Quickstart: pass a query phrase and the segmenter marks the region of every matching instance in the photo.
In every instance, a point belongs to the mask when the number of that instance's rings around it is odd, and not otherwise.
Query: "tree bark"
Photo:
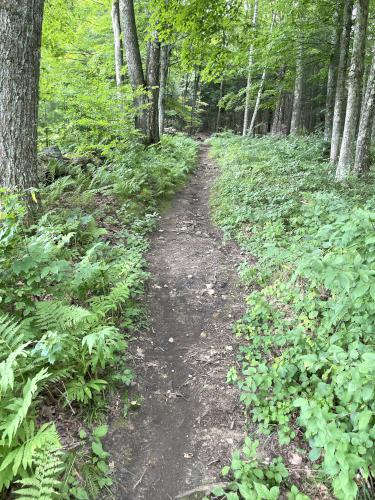
[[[337,69],[339,54],[339,46],[343,9],[342,1],[339,2],[336,10],[334,19],[336,24],[332,38],[332,47],[330,61],[328,70],[327,87],[325,114],[324,135],[324,139],[327,143],[331,141],[335,100],[335,95],[337,79]]]
[[[354,166],[354,170],[358,174],[366,173],[369,169],[369,155],[375,107],[375,50],[373,49],[372,63],[368,77],[366,90],[364,96],[359,124]]]
[[[121,32],[120,17],[119,2],[118,0],[114,0],[112,4],[112,13],[111,11],[113,33],[114,37],[114,45],[115,67],[115,71],[116,85],[119,86],[121,85],[123,80],[121,71],[123,66],[123,55],[121,39]]]
[[[37,132],[41,37],[44,0],[28,0],[20,1],[4,0],[0,7],[0,38],[1,42],[0,61],[0,185],[12,190],[25,189],[36,186],[38,181],[37,174]]]
[[[162,45],[160,55],[160,75],[159,98],[158,108],[159,110],[159,133],[160,137],[164,132],[165,116],[165,100],[167,84],[168,75],[169,61],[171,49],[170,45]]]
[[[360,110],[360,99],[364,66],[368,13],[369,0],[357,0],[355,4],[356,12],[356,21],[353,44],[351,63],[349,73],[349,80],[347,106],[345,120],[344,130],[339,159],[336,171],[336,181],[343,181],[348,177],[353,162],[357,123]]]
[[[134,92],[136,93],[135,103],[138,108],[138,114],[136,120],[136,127],[143,131],[147,136],[147,114],[144,109],[147,102],[147,96],[143,95],[141,90],[146,90],[146,83],[143,71],[141,56],[139,46],[137,29],[136,25],[133,0],[120,0],[120,5],[121,17],[123,20],[124,27],[123,31],[124,39],[124,43],[129,79]]]
[[[302,100],[303,84],[303,48],[302,41],[301,38],[298,42],[297,50],[296,67],[296,72],[294,92],[293,101],[292,116],[291,123],[290,134],[295,135],[299,134],[301,125]]]
[[[331,163],[336,163],[339,155],[340,149],[342,130],[344,121],[346,86],[346,75],[348,59],[348,55],[350,42],[350,36],[352,21],[352,16],[353,0],[345,0],[342,25],[342,30],[340,38],[339,55],[335,98],[333,119],[331,140],[330,159]]]
[[[252,79],[252,72],[253,60],[254,46],[252,42],[249,50],[248,69],[247,82],[246,89],[245,106],[243,126],[243,131],[242,135],[246,137],[248,130],[249,117],[250,109],[250,95]],[[257,23],[258,11],[258,0],[254,0],[252,26],[254,32],[255,32]]]
[[[220,92],[218,106],[216,122],[216,132],[218,132],[220,128],[221,116],[221,111],[220,102],[223,96],[224,86],[224,81],[222,78],[220,85]]]
[[[258,92],[256,101],[252,117],[248,132],[248,135],[252,136],[254,133],[255,124],[258,112],[260,106],[261,98],[263,91],[266,76],[266,72],[267,71],[263,70],[260,85]]]
[[[196,113],[197,104],[199,88],[200,76],[199,70],[195,70],[194,78],[193,93],[191,107],[191,115],[190,130],[190,134],[193,134],[194,130],[194,121]]]
[[[160,66],[160,43],[156,35],[150,43],[149,48],[149,55],[147,71],[147,86],[150,98],[149,99],[149,106],[147,114],[147,144],[154,144],[160,141],[159,130],[159,111],[158,107],[159,99],[159,88]]]

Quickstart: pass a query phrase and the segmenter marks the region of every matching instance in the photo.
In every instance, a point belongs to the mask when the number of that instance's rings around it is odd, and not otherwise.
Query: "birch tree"
[[[249,116],[250,110],[250,97],[252,78],[252,71],[254,52],[254,45],[255,44],[251,43],[249,51],[247,80],[246,89],[245,106],[243,128],[243,136],[246,136],[248,131]],[[255,33],[256,28],[257,24],[258,12],[258,0],[254,0],[253,11],[252,25],[253,33]]]
[[[368,12],[369,0],[357,0],[355,4],[356,20],[350,69],[349,74],[348,97],[343,136],[338,164],[336,171],[336,181],[342,181],[348,177],[354,158],[354,151],[356,134],[360,105],[360,100],[364,67],[364,61],[366,42]]]
[[[114,0],[112,4],[112,10],[111,14],[112,20],[112,26],[114,38],[114,45],[115,67],[115,71],[116,83],[118,86],[122,84],[122,75],[123,59],[123,55],[121,39],[120,11],[119,6],[119,0]]]
[[[361,115],[358,130],[358,135],[356,145],[356,149],[354,165],[354,169],[357,174],[366,173],[369,169],[369,155],[375,107],[375,49],[373,49],[372,56],[372,62],[369,73],[361,111]]]
[[[41,35],[44,4],[43,0],[25,0],[21,3],[7,0],[0,5],[0,38],[1,42],[0,59],[0,185],[13,190],[30,188],[37,185],[37,127],[38,111]]]
[[[340,37],[339,56],[337,72],[337,77],[335,98],[333,119],[331,140],[330,159],[331,163],[336,163],[339,155],[341,142],[342,130],[344,122],[346,87],[346,76],[351,27],[352,23],[352,16],[353,0],[345,0],[344,6],[341,36]]]

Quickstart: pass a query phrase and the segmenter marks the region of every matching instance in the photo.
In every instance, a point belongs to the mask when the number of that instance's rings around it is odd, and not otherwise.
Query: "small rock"
[[[192,279],[193,277],[194,276],[190,274],[186,277],[188,277],[188,279]]]
[[[227,345],[226,348],[227,351],[232,351],[233,350],[233,346],[229,345]]]
[[[193,458],[194,454],[193,456],[193,453],[184,453],[184,457],[185,459],[189,459]]]
[[[173,337],[170,337],[168,341],[170,342],[168,343],[173,343],[174,341]]]

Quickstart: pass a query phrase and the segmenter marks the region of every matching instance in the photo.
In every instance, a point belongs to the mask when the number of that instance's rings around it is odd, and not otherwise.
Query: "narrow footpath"
[[[243,294],[238,284],[236,267],[241,261],[240,251],[232,242],[224,246],[221,233],[211,223],[209,204],[210,190],[217,174],[217,168],[208,155],[209,146],[201,145],[199,156],[199,166],[184,189],[176,195],[167,211],[161,217],[147,257],[151,274],[146,295],[146,303],[151,320],[151,328],[143,333],[130,347],[132,361],[137,377],[132,397],[140,396],[143,401],[139,410],[131,412],[126,418],[118,417],[112,420],[107,444],[115,474],[116,498],[127,500],[166,500],[180,498],[202,498],[204,490],[202,486],[220,482],[220,469],[229,462],[232,451],[240,446],[243,439],[243,415],[237,389],[226,384],[226,373],[231,366],[236,365],[237,348],[235,339],[231,332],[231,325],[243,312]],[[187,493],[195,490],[199,492],[196,496]]]

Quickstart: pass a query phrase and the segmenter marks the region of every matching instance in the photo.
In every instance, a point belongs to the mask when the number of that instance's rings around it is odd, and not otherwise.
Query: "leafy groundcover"
[[[314,481],[323,481],[330,486],[335,497],[345,500],[354,499],[359,491],[364,496],[374,461],[374,390],[375,360],[374,341],[375,319],[375,199],[373,174],[363,180],[350,180],[343,186],[335,184],[332,168],[325,157],[323,141],[316,137],[243,139],[229,134],[223,134],[211,139],[213,155],[220,161],[221,173],[213,198],[215,219],[229,237],[236,239],[244,250],[256,258],[256,265],[244,261],[239,272],[251,291],[247,299],[248,312],[234,327],[236,334],[245,340],[241,355],[242,371],[230,370],[228,381],[240,384],[242,399],[252,419],[266,435],[278,431],[280,443],[286,445],[302,433],[309,446],[308,458],[311,462]],[[240,468],[238,460],[231,472],[247,488],[245,498],[278,498],[286,480],[280,476],[270,482],[264,474],[258,482],[281,489],[260,493],[257,478],[241,470],[247,463],[245,459]]]
[[[112,153],[111,158],[97,162],[95,158],[83,164],[68,159],[48,164],[48,182],[39,193],[44,208],[33,224],[26,224],[25,210],[18,196],[0,191],[0,496],[10,494],[14,489],[20,498],[95,498],[100,488],[111,484],[106,453],[100,443],[107,430],[103,424],[88,433],[82,429],[74,443],[61,440],[66,414],[85,422],[89,429],[105,415],[106,403],[105,395],[112,387],[131,383],[132,375],[126,364],[127,339],[139,328],[142,317],[140,301],[146,276],[143,256],[148,246],[147,235],[154,225],[159,203],[177,189],[196,164],[196,143],[182,135],[164,137],[160,145],[146,149],[136,145],[131,149]]]

